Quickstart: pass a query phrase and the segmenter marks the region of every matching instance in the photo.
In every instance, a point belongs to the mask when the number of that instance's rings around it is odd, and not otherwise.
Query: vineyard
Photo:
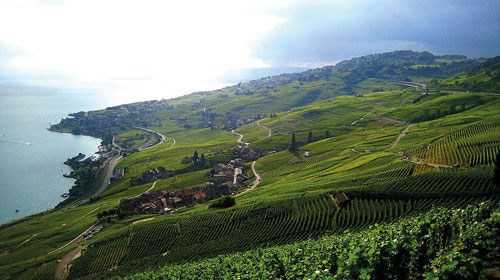
[[[424,147],[415,148],[411,150],[407,151],[408,156],[424,163],[429,164],[438,164],[449,167],[457,166],[466,168],[481,165],[492,165],[496,155],[500,149],[500,119],[497,117],[492,117],[487,119],[473,123],[461,129],[458,129],[445,135],[441,138]]]
[[[350,200],[346,203],[339,205],[330,192],[320,195],[303,196],[274,203],[249,205],[208,215],[193,215],[180,219],[167,218],[159,221],[134,225],[125,236],[94,244],[76,261],[71,270],[71,278],[79,278],[87,275],[92,278],[104,276],[106,271],[112,275],[126,274],[167,263],[176,263],[189,261],[261,247],[267,247],[285,244],[329,234],[363,230],[376,223],[393,222],[404,216],[426,211],[434,206],[453,207],[463,207],[471,203],[495,199],[494,188],[482,175],[481,171],[428,173],[412,177],[407,181],[393,178],[407,178],[413,169],[409,163],[401,163],[394,170],[377,173],[372,179],[378,182],[370,192],[362,188],[349,194]],[[448,180],[447,174],[454,175],[454,180]],[[474,190],[466,189],[470,186],[475,186]]]
[[[273,248],[254,250],[185,264],[164,266],[160,269],[130,276],[125,279],[265,279],[435,279],[479,279],[484,276],[491,262],[498,259],[498,252],[500,248],[500,204],[490,202],[471,205],[463,209],[452,210],[444,208],[433,209],[427,213],[409,217],[392,223],[373,226],[368,229],[353,233],[334,234],[317,240],[310,240]]]

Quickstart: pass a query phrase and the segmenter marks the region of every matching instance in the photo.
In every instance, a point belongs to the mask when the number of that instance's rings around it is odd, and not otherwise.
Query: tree
[[[312,143],[313,141],[312,131],[309,131],[308,136],[308,143]]]
[[[493,183],[498,186],[500,186],[500,149],[496,157],[494,171]]]
[[[326,130],[325,133],[325,138],[330,138],[330,134],[329,130]]]
[[[296,141],[295,134],[292,134],[291,144],[289,148],[289,151],[293,152],[296,151],[297,147],[296,146]]]
[[[449,109],[450,114],[455,114],[456,112],[456,105],[455,104],[451,104],[450,107],[450,111]]]
[[[195,149],[195,151],[193,155],[192,159],[195,163],[198,159],[199,157],[198,154],[198,153]]]
[[[222,198],[215,201],[211,204],[210,203],[209,208],[227,208],[235,205],[236,203],[234,198],[230,196],[226,196]]]
[[[203,168],[206,164],[206,159],[204,153],[202,153],[200,159],[200,163],[201,161]]]

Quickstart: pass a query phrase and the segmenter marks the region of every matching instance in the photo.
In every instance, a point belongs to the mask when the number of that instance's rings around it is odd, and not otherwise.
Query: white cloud
[[[228,69],[241,68],[266,67],[266,62],[252,56],[250,47],[251,43],[261,38],[283,20],[265,11],[277,7],[285,7],[289,3],[285,1],[164,1],[158,0],[132,1],[128,0],[44,1],[0,1],[0,41],[23,50],[22,54],[12,57],[6,67],[18,74],[43,75],[48,73],[77,79],[94,80],[132,78],[146,78],[179,84],[193,82],[193,80],[210,81]]]

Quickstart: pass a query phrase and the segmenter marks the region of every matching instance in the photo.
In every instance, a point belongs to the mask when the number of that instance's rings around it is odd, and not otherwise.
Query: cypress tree
[[[493,183],[498,186],[500,186],[500,149],[496,157],[494,171]]]
[[[308,143],[311,143],[313,139],[312,138],[312,131],[309,131],[308,138]]]
[[[330,134],[329,130],[326,130],[325,133],[325,138],[330,138]]]
[[[204,153],[202,153],[200,159],[201,162],[203,167],[205,167],[206,163],[206,159]]]
[[[289,146],[289,151],[296,151],[296,143],[295,134],[292,134],[292,138],[290,148]]]

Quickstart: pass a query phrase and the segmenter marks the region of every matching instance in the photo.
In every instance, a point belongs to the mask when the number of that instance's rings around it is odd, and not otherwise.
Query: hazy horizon
[[[122,1],[25,0],[21,1],[1,1],[0,6],[0,80],[31,81],[53,86],[76,88],[96,88],[119,92],[124,102],[176,97],[196,91],[211,90],[237,82],[281,73],[278,69],[294,69],[298,72],[311,68],[334,64],[339,61],[359,56],[395,50],[429,51],[435,54],[458,54],[470,57],[490,57],[499,55],[500,38],[496,35],[500,29],[500,3],[496,1],[423,1],[387,1],[381,2],[370,0],[342,1],[253,1],[249,3],[241,1],[184,1],[180,3],[166,3],[162,1]]]

